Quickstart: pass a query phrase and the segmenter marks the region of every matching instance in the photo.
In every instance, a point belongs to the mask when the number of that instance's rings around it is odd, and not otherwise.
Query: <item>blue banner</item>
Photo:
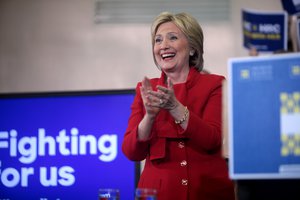
[[[229,144],[230,176],[234,179],[257,179],[280,178],[300,178],[300,53],[294,53],[292,54],[281,54],[265,57],[234,58],[229,60],[228,67],[228,98]]]
[[[289,15],[293,15],[299,13],[300,13],[300,0],[281,0],[282,5],[284,10],[288,12]]]
[[[98,199],[98,188],[115,188],[120,190],[121,199],[133,199],[135,188],[135,163],[128,160],[121,152],[121,146],[130,113],[130,106],[134,97],[134,92],[116,92],[106,93],[96,92],[92,94],[80,92],[55,95],[51,94],[37,94],[33,96],[24,95],[0,96],[0,199],[70,200],[74,199]]]
[[[249,49],[254,48],[259,52],[273,52],[279,50],[287,50],[288,35],[287,15],[285,11],[279,12],[261,12],[250,10],[243,9],[242,11],[243,41],[244,47]]]

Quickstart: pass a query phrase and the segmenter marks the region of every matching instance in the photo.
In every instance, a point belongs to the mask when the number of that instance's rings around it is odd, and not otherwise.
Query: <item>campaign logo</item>
[[[300,92],[297,92],[289,93],[284,92],[280,94],[281,107],[280,112],[280,121],[281,141],[282,145],[281,150],[281,156],[285,157],[290,156],[300,156]]]

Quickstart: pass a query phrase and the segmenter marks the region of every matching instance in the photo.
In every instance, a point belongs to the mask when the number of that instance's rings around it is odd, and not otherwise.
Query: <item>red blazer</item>
[[[122,146],[123,153],[132,161],[141,161],[146,159],[145,166],[139,181],[138,187],[143,188],[154,188],[158,190],[158,200],[181,199],[198,200],[202,199],[213,200],[225,200],[234,199],[234,193],[233,184],[228,177],[228,171],[226,163],[222,156],[221,151],[222,141],[221,128],[222,82],[225,77],[214,75],[200,74],[195,68],[191,68],[186,83],[178,84],[174,85],[175,94],[178,100],[184,105],[188,107],[190,114],[187,128],[184,132],[180,125],[175,124],[174,120],[167,111],[161,110],[158,114],[152,129],[150,138],[144,142],[137,139],[137,128],[145,112],[139,88],[142,83],[137,83],[135,99],[131,107],[132,110]],[[151,79],[152,86],[155,91],[156,85],[164,85],[166,76],[163,72],[160,78]]]

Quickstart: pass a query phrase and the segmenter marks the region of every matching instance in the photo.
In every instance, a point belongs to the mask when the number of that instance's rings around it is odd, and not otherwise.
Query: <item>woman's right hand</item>
[[[153,91],[152,86],[150,81],[149,78],[145,77],[144,78],[142,81],[142,86],[140,87],[141,95],[144,105],[146,111],[146,115],[147,115],[151,118],[155,118],[158,113],[160,110],[160,108],[156,106],[156,107],[152,105],[158,100],[152,97],[154,96],[149,95],[149,91]]]

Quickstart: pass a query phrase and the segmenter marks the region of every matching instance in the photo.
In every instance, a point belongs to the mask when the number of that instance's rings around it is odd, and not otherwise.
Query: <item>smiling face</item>
[[[190,49],[188,40],[181,30],[172,22],[166,22],[159,26],[155,35],[154,42],[153,51],[154,57],[157,63],[161,68],[164,72],[180,70],[180,71],[184,68],[189,69],[189,53]]]

